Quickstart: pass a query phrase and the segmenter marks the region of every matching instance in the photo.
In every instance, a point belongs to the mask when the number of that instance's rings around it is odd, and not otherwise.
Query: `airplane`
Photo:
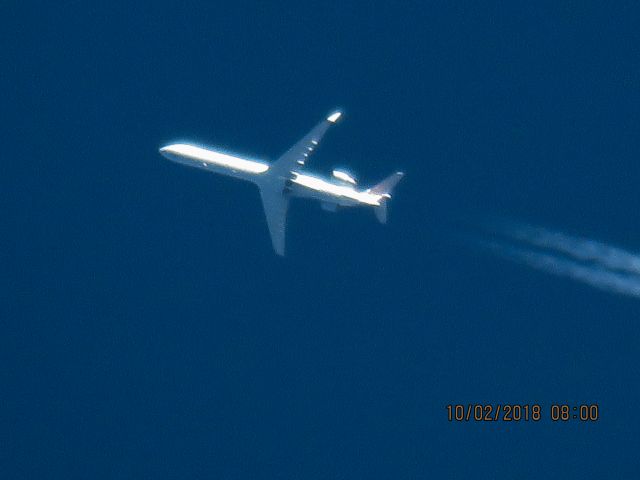
[[[392,190],[405,174],[396,172],[377,184],[364,190],[358,190],[356,180],[346,172],[338,170],[332,170],[332,178],[327,179],[303,172],[308,156],[315,151],[328,128],[337,122],[343,113],[336,111],[324,119],[305,136],[274,162],[270,164],[188,144],[172,144],[160,148],[160,154],[173,162],[253,182],[259,189],[274,250],[280,257],[285,255],[285,232],[287,211],[290,198],[297,197],[319,200],[324,210],[335,212],[338,207],[367,206],[373,207],[377,218],[382,224],[387,222],[387,203],[391,196]]]

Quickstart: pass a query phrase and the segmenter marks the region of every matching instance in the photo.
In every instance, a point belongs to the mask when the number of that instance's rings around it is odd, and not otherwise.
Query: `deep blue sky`
[[[639,250],[640,7],[634,2],[436,2],[236,3],[162,1],[145,5],[114,2],[108,7],[4,2],[0,34],[1,198],[0,407],[0,475],[4,478],[219,478],[223,479],[436,478],[638,478],[640,474],[639,367],[640,303],[462,249],[445,235],[470,216],[501,214]],[[400,168],[408,172],[392,202],[389,226],[381,227],[368,211],[322,212],[315,203],[296,202],[291,206],[285,260],[272,252],[257,193],[251,185],[170,164],[156,153],[159,145],[188,139],[267,159],[276,158],[335,106],[343,109],[346,117],[330,132],[309,165],[324,173],[334,166],[349,166],[366,185]],[[452,403],[541,403],[546,418],[538,423],[448,423],[444,405]],[[552,423],[547,408],[553,403],[599,403],[602,419],[595,424]]]

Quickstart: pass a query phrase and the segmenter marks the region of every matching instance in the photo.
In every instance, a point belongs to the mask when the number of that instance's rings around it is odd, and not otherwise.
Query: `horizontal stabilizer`
[[[397,185],[404,175],[404,172],[396,172],[385,179],[376,185],[369,189],[371,193],[390,197],[391,192],[396,185]]]
[[[386,224],[387,220],[387,204],[386,202],[382,202],[379,206],[373,207],[375,208],[374,212],[376,216],[376,217],[381,224]]]
[[[385,179],[376,185],[369,189],[369,192],[374,194],[381,195],[380,204],[374,207],[374,211],[377,218],[380,223],[384,224],[387,222],[388,214],[388,201],[391,197],[391,193],[394,187],[397,185],[404,175],[404,172],[396,172]]]

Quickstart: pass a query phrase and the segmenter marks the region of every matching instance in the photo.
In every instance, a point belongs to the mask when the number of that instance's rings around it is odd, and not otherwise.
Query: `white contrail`
[[[605,268],[636,274],[640,274],[640,255],[632,253],[616,247],[611,246],[601,242],[585,238],[570,236],[560,232],[556,232],[540,227],[514,223],[509,225],[493,226],[502,234],[537,247],[554,250],[584,262],[593,262]]]
[[[499,256],[540,270],[549,273],[570,278],[600,289],[611,292],[640,298],[640,277],[632,274],[613,271],[598,265],[580,263],[567,258],[556,255],[551,252],[543,252],[527,249],[492,241],[479,240],[475,243]]]
[[[503,258],[549,273],[570,278],[600,289],[611,292],[640,298],[640,255],[597,241],[586,238],[571,236],[561,232],[520,223],[493,220],[484,224],[485,230],[496,238],[490,239],[476,238],[473,243]]]

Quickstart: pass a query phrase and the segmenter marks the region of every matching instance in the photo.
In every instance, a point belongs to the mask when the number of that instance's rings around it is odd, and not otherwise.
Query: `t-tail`
[[[382,195],[379,206],[374,207],[375,214],[380,223],[385,224],[388,216],[387,207],[388,200],[391,199],[391,193],[394,187],[397,185],[404,175],[404,172],[396,172],[368,190],[370,193]]]

